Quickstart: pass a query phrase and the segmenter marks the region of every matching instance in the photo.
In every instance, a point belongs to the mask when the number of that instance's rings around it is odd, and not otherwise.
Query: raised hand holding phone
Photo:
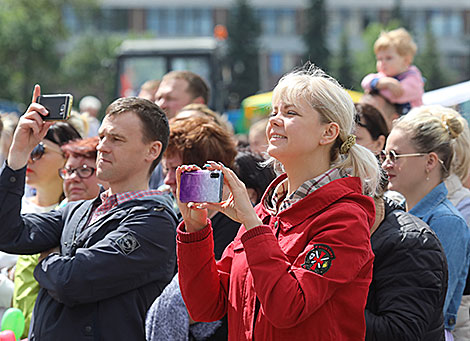
[[[38,143],[44,138],[53,122],[45,122],[43,117],[48,115],[47,110],[41,105],[37,103],[37,99],[41,92],[39,85],[35,85],[32,98],[32,102],[25,113],[21,116],[14,134],[8,156],[8,166],[14,170],[20,169],[25,166],[31,152]]]

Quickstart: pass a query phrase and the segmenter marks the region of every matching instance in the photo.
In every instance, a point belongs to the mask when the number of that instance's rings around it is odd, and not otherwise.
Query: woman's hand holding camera
[[[20,119],[14,134],[8,157],[8,163],[9,167],[15,170],[19,169],[25,166],[31,152],[38,143],[44,138],[53,122],[44,122],[42,116],[49,114],[44,107],[36,102],[37,98],[40,94],[40,85],[35,85],[33,93],[32,102],[25,113]]]
[[[176,171],[176,176],[177,186],[176,197],[179,208],[185,223],[186,231],[189,232],[195,232],[200,230],[204,228],[207,224],[207,220],[208,214],[207,209],[202,207],[203,204],[190,202],[191,203],[180,203],[180,193],[181,173],[186,172],[200,170],[200,168],[194,165],[186,166],[188,165],[184,165],[178,167]]]
[[[217,210],[223,213],[235,221],[242,223],[247,230],[262,224],[261,220],[257,215],[253,207],[244,183],[240,181],[233,171],[216,162],[209,161],[206,169],[213,170],[219,170],[223,172],[224,178],[224,187],[227,186],[230,192],[228,199],[218,203],[197,203],[199,204],[190,203],[187,205],[180,203],[178,198],[178,204],[186,224],[186,228],[188,232],[197,231],[201,229],[206,225],[207,217],[207,209]],[[182,172],[201,169],[196,166],[182,166],[177,169],[177,195],[179,196],[180,177]]]

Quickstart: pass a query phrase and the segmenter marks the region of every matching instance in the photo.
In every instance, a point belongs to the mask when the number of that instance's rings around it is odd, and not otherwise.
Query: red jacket
[[[213,321],[222,318],[228,312],[229,340],[364,340],[365,334],[364,308],[372,275],[373,254],[371,250],[369,229],[374,220],[375,212],[373,200],[361,194],[361,184],[358,178],[351,177],[335,180],[310,194],[275,216],[271,216],[262,204],[255,207],[264,224],[247,231],[242,225],[235,240],[227,247],[221,260],[216,263],[213,254],[213,242],[210,224],[200,231],[192,233],[184,232],[184,225],[178,227],[177,247],[180,285],[184,300],[192,318],[197,321]],[[282,174],[270,187],[275,186],[286,177]]]

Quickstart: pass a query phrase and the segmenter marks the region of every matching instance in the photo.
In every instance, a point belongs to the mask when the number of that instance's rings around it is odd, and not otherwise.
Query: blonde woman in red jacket
[[[269,144],[267,151],[271,157],[281,164],[285,172],[270,185],[259,205],[253,208],[244,186],[231,170],[219,164],[211,163],[208,168],[223,171],[226,188],[230,191],[229,199],[217,204],[199,203],[179,204],[184,221],[178,228],[178,260],[181,291],[191,317],[196,321],[214,321],[228,313],[229,340],[364,340],[365,334],[364,308],[371,279],[373,258],[369,238],[369,230],[375,219],[374,203],[367,195],[375,192],[379,175],[378,163],[371,152],[356,144],[352,134],[355,112],[352,100],[336,81],[313,66],[284,76],[274,90],[272,105],[273,110],[266,131]],[[207,216],[207,208],[219,210],[243,225],[234,241],[226,249],[220,262],[214,260],[211,223]],[[178,185],[181,172],[195,170],[197,166],[182,166],[177,171]]]

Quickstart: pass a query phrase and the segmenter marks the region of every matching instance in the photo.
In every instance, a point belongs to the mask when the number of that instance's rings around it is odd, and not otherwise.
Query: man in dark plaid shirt
[[[168,121],[163,111],[155,104],[147,100],[134,97],[118,99],[109,106],[99,132],[100,141],[97,147],[97,178],[110,184],[95,200],[73,202],[58,210],[43,214],[19,214],[24,187],[26,167],[31,151],[44,137],[52,122],[43,120],[43,116],[48,114],[47,110],[35,101],[41,90],[37,85],[34,91],[33,102],[19,121],[8,158],[0,172],[0,250],[12,253],[29,254],[42,252],[40,261],[33,274],[41,287],[35,306],[28,340],[82,340],[86,339],[115,340],[128,339],[145,340],[144,322],[147,310],[172,278],[176,269],[175,238],[177,218],[172,209],[171,201],[159,192],[148,189],[149,178],[167,146],[169,134]]]

